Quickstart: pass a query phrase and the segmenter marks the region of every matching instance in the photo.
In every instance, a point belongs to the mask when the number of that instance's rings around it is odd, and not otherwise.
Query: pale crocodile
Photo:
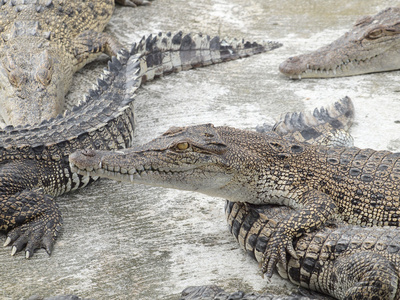
[[[358,20],[351,30],[332,43],[307,54],[291,57],[279,65],[279,70],[288,77],[295,79],[308,78],[319,78],[348,76],[369,73],[396,70],[400,69],[400,7],[386,9],[373,16],[366,16]]]
[[[103,52],[111,56],[115,54],[123,47],[108,34],[102,32],[112,16],[114,8],[114,0],[61,1],[51,0],[1,0],[0,8],[0,116],[7,125],[22,125],[39,123],[44,120],[55,117],[64,110],[64,98],[70,87],[74,73]],[[132,2],[128,0],[119,0],[121,4],[136,6],[136,4],[148,4],[148,1],[136,0]]]
[[[269,42],[261,44],[235,40],[222,40],[218,37],[211,38],[205,35],[184,34],[180,32],[176,34],[160,34],[143,39],[138,45],[134,44],[130,52],[121,49],[117,58],[113,58],[103,75],[98,79],[97,86],[86,95],[86,100],[79,106],[55,118],[35,126],[17,127],[8,126],[0,132],[0,229],[9,231],[5,245],[12,245],[12,255],[25,248],[26,257],[32,256],[36,248],[44,247],[49,254],[62,224],[61,216],[53,197],[86,185],[94,179],[86,176],[79,176],[69,169],[68,155],[77,149],[88,147],[99,149],[118,149],[130,146],[133,138],[134,119],[133,110],[133,94],[143,79],[148,80],[169,73],[231,60],[271,50],[281,45],[279,43]]]

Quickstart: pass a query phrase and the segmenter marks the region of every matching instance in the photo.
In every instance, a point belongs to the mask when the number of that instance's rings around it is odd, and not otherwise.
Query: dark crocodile
[[[69,169],[68,155],[79,148],[107,149],[119,149],[131,146],[134,125],[133,104],[133,94],[143,80],[151,80],[155,77],[174,72],[239,58],[271,50],[281,45],[273,42],[260,44],[234,40],[228,41],[203,35],[188,34],[184,36],[181,32],[175,35],[161,34],[143,39],[138,45],[134,45],[129,53],[123,49],[109,64],[108,68],[98,80],[96,88],[89,91],[83,104],[55,118],[37,125],[17,128],[9,126],[0,132],[0,229],[9,231],[5,245],[13,244],[12,255],[25,248],[27,258],[32,256],[36,248],[44,247],[49,254],[56,237],[61,227],[62,219],[53,197],[86,186],[93,178],[78,175]]]
[[[309,78],[321,78],[347,76],[369,73],[396,70],[400,69],[400,7],[392,7],[384,10],[373,16],[366,16],[358,20],[352,29],[341,37],[332,43],[307,54],[291,57],[285,61],[279,66],[279,70],[287,76],[294,79]]]
[[[108,34],[102,32],[109,21],[114,10],[114,0],[84,0],[66,1],[44,0],[1,0],[0,5],[0,87],[0,116],[7,125],[14,125],[35,124],[60,114],[64,108],[64,98],[70,87],[74,73],[101,54],[114,55],[123,47]],[[148,1],[116,0],[122,4],[133,6],[137,4],[148,4]]]

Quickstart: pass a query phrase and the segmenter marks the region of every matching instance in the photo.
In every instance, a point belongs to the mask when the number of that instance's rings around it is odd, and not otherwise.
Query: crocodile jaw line
[[[400,68],[400,54],[390,55],[394,53],[392,51],[388,53],[372,55],[365,58],[348,58],[337,63],[318,64],[308,63],[309,58],[313,55],[303,55],[290,58],[281,64],[279,68],[282,73],[291,79],[314,78],[325,78],[357,75],[369,73],[388,71],[395,70]],[[301,66],[295,69],[291,65],[298,61],[301,61]]]
[[[330,44],[322,47],[310,53],[288,58],[279,66],[279,70],[285,75],[293,79],[310,78],[317,78],[349,76],[377,72],[382,72],[400,69],[400,53],[398,50],[400,43],[400,8],[388,8],[380,12],[374,16],[366,16],[357,21],[353,28],[349,31]]]
[[[76,173],[81,175],[94,177],[98,176],[125,182],[142,184],[167,188],[171,188],[190,191],[195,191],[212,196],[222,197],[226,197],[230,198],[224,190],[231,180],[234,175],[225,173],[222,177],[220,172],[207,170],[202,170],[201,167],[189,165],[184,167],[180,166],[176,169],[161,167],[158,168],[140,165],[135,167],[109,167],[101,161],[96,167],[81,168],[70,161],[71,170]],[[192,177],[196,177],[198,184],[193,184]]]

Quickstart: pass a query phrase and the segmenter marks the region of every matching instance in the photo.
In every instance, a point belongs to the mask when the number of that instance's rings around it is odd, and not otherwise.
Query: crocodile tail
[[[170,33],[161,33],[142,38],[140,42],[132,46],[130,54],[139,56],[142,79],[143,82],[151,80],[169,73],[201,67],[241,58],[273,50],[283,45],[279,43],[271,41],[260,43],[234,39],[230,40],[220,38],[219,36],[211,37],[207,35],[191,33],[184,35],[181,31],[174,35]]]
[[[274,131],[280,135],[289,138],[293,138],[298,141],[329,146],[353,146],[353,139],[348,132],[354,120],[354,107],[350,98],[346,96],[342,99],[326,108],[322,107],[320,109],[316,108],[313,112],[293,112],[282,115],[273,127],[267,125],[256,127],[259,132],[270,130]]]

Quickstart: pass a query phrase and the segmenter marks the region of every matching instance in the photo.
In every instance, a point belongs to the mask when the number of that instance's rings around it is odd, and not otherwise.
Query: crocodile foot
[[[43,247],[50,256],[57,236],[61,228],[62,218],[57,206],[51,197],[43,193],[42,189],[35,191],[24,191],[14,197],[9,198],[15,205],[22,207],[18,215],[14,215],[12,221],[17,225],[9,231],[4,246],[12,245],[11,255],[14,255],[25,248],[25,257],[29,258],[33,256],[35,250]]]
[[[287,268],[287,252],[293,257],[297,259],[298,257],[293,247],[292,242],[296,232],[291,231],[286,228],[277,228],[277,230],[273,233],[272,237],[268,243],[261,262],[261,269],[264,277],[271,278],[275,267],[278,262],[281,262],[285,271]]]

